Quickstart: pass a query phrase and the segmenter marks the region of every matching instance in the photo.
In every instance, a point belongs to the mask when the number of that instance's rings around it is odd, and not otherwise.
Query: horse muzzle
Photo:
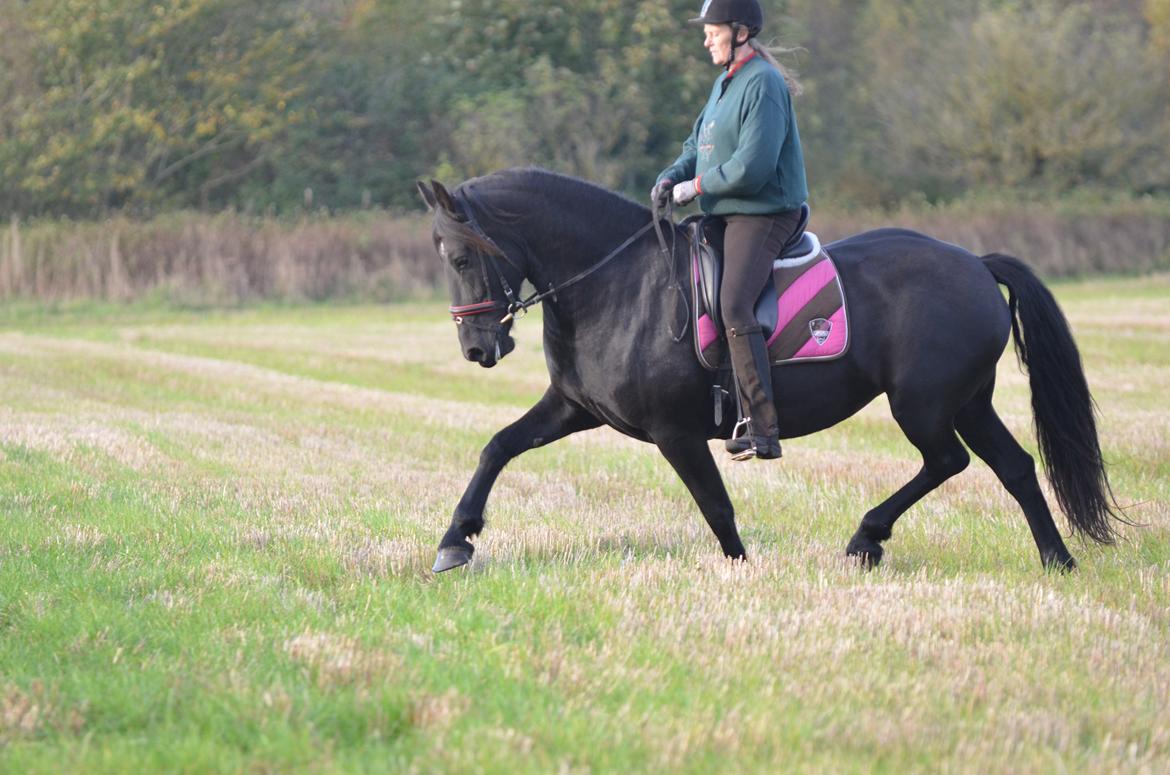
[[[507,334],[501,331],[490,345],[490,349],[479,346],[469,346],[464,349],[464,357],[469,361],[475,362],[485,368],[492,368],[505,356],[514,350],[515,346],[514,340]]]

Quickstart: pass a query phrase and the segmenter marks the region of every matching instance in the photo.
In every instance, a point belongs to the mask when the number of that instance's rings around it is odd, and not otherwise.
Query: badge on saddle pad
[[[818,346],[823,346],[829,338],[831,334],[833,326],[832,322],[824,318],[817,318],[809,322],[809,328],[812,336]]]

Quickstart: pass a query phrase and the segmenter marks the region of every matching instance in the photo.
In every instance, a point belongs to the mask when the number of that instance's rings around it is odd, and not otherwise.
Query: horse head
[[[495,240],[483,230],[466,200],[461,202],[439,182],[432,180],[429,187],[419,180],[417,187],[424,201],[433,214],[432,240],[443,265],[452,303],[449,310],[457,325],[460,344],[465,358],[489,369],[514,349],[515,343],[510,334],[515,293],[524,279],[524,272],[514,265]]]

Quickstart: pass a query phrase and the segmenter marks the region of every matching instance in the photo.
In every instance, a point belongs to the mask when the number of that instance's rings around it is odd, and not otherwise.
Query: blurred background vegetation
[[[569,7],[538,0],[251,0],[0,0],[0,214],[25,219],[154,219],[183,210],[205,227],[224,211],[247,217],[419,210],[413,180],[430,175],[451,182],[512,165],[539,165],[594,181],[641,199],[658,171],[674,158],[716,74],[701,45],[701,31],[686,24],[699,0],[576,0]],[[1106,207],[1115,226],[1134,218],[1152,236],[1140,245],[1143,265],[1166,261],[1170,186],[1170,0],[765,0],[765,41],[794,50],[785,59],[806,87],[797,103],[815,212],[853,215],[850,225],[870,222],[857,214],[941,210],[1017,213],[1017,203],[1055,203],[1043,215],[1076,223]],[[33,261],[12,225],[0,265],[0,295],[28,279]],[[106,240],[98,249],[103,273],[124,248]]]

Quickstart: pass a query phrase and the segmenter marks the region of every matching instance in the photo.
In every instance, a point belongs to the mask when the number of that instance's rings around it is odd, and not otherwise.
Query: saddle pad
[[[843,287],[834,262],[830,255],[822,248],[819,259],[802,266],[790,268],[778,267],[773,270],[773,276],[778,295],[777,307],[778,317],[776,328],[767,338],[769,354],[774,365],[809,360],[828,360],[844,355],[849,343],[848,317]]]
[[[765,334],[771,362],[776,365],[838,358],[846,352],[849,341],[848,315],[843,287],[834,262],[828,252],[821,248],[815,257],[798,261],[775,261],[773,272],[773,286],[766,289],[757,306],[757,316],[765,326]],[[695,314],[695,347],[700,361],[707,369],[716,369],[726,359],[726,346],[722,332],[713,319],[705,303],[706,289],[699,290],[706,278],[696,262],[693,267]]]

